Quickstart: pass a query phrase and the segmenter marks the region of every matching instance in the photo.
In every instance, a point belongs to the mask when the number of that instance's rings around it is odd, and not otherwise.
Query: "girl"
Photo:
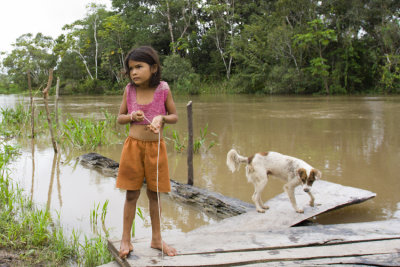
[[[120,125],[130,123],[129,135],[125,141],[121,155],[118,175],[116,183],[116,187],[127,190],[124,208],[122,237],[119,254],[120,258],[125,258],[133,249],[131,242],[131,230],[136,211],[136,205],[144,179],[146,179],[152,229],[151,247],[161,250],[169,256],[175,256],[178,252],[172,247],[167,245],[161,238],[159,208],[159,204],[157,192],[170,192],[170,184],[166,147],[161,135],[164,123],[176,123],[178,118],[171,92],[166,82],[160,81],[161,71],[158,55],[152,47],[142,46],[129,52],[125,60],[126,72],[131,82],[126,86],[117,120]],[[157,183],[157,169],[158,167],[158,186]],[[160,146],[158,146],[160,136]],[[157,167],[157,157],[159,158]]]

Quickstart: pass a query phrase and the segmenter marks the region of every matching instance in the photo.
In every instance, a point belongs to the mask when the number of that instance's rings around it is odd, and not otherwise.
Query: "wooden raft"
[[[335,264],[357,264],[381,266],[400,266],[400,220],[334,225],[306,226],[264,231],[208,233],[198,234],[188,234],[181,236],[168,237],[168,242],[178,250],[179,255],[174,257],[162,256],[160,251],[149,248],[149,240],[140,239],[134,243],[135,249],[134,254],[129,256],[127,260],[119,261],[120,266],[221,266],[248,265],[268,263],[272,266],[305,266]],[[116,247],[119,247],[119,242],[110,242],[109,245],[112,252],[117,253]]]
[[[296,196],[299,207],[304,207],[304,214],[297,214],[291,206],[286,194],[281,194],[266,203],[271,208],[264,213],[258,213],[254,210],[241,215],[226,219],[214,224],[199,228],[186,234],[164,236],[164,240],[176,248],[179,255],[175,257],[161,256],[161,252],[150,248],[148,238],[144,239],[134,240],[135,251],[125,260],[121,260],[117,255],[120,241],[109,241],[109,249],[121,266],[205,266],[257,264],[266,262],[285,266],[298,265],[336,264],[343,263],[353,264],[360,263],[367,264],[375,262],[387,264],[393,262],[400,265],[400,220],[352,224],[317,226],[290,227],[318,214],[344,206],[358,203],[372,198],[377,194],[364,190],[340,185],[324,181],[317,181],[313,186],[313,191],[315,198],[316,207],[308,207],[309,197],[300,190],[296,190]]]

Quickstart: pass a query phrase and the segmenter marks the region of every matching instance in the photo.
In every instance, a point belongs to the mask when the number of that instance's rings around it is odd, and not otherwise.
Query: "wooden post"
[[[32,137],[31,142],[32,159],[32,173],[31,190],[30,200],[32,203],[33,199],[34,187],[35,182],[34,184],[35,165],[35,141]]]
[[[28,88],[30,92],[30,99],[31,117],[31,138],[34,138],[34,107],[32,91],[31,80],[30,70],[27,71],[28,84]]]
[[[44,100],[47,117],[50,133],[55,154],[56,153],[58,152],[57,147],[56,140],[55,142],[53,131],[52,123],[48,106],[48,93],[50,89],[52,83],[53,75],[53,69],[50,69],[49,72],[49,77],[48,82],[46,87],[43,91]]]
[[[58,112],[58,107],[59,93],[60,79],[61,78],[57,77],[56,90],[55,108],[55,114],[57,129],[59,125]]]
[[[192,101],[189,101],[187,105],[188,128],[188,147],[187,151],[188,153],[187,157],[188,173],[188,183],[189,185],[193,185],[193,132],[192,113]]]

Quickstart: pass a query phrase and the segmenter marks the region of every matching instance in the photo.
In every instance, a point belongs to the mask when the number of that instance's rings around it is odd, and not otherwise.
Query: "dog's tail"
[[[240,155],[238,153],[235,149],[231,149],[227,154],[227,160],[226,162],[229,169],[233,172],[238,170],[240,166],[240,163],[246,163],[248,162],[248,158]]]

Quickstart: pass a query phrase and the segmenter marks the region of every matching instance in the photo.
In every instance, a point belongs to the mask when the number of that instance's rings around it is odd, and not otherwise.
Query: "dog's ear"
[[[298,168],[298,174],[301,180],[304,181],[307,179],[307,174],[305,169],[304,168],[300,168],[299,170]]]
[[[310,172],[310,177],[315,179],[316,180],[320,179],[322,175],[320,171],[316,169],[312,169]]]

